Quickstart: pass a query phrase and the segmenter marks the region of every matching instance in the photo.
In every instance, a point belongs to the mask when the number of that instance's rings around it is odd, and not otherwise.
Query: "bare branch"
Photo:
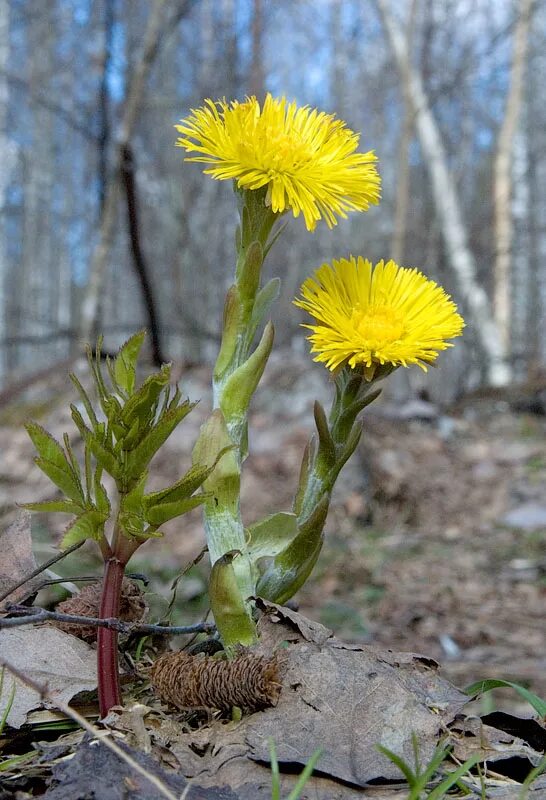
[[[201,622],[186,626],[167,626],[139,623],[126,623],[116,618],[107,618],[103,619],[55,612],[39,607],[30,608],[13,605],[6,608],[9,613],[18,615],[13,617],[0,619],[0,628],[16,627],[29,624],[51,621],[75,624],[82,624],[111,629],[124,634],[171,635],[187,635],[204,632],[209,633],[215,632],[216,628],[214,624]]]
[[[82,546],[84,542],[82,541],[54,556],[46,562],[39,566],[34,570],[16,583],[8,587],[0,596],[0,603],[11,594],[30,580],[40,574],[51,566],[59,561]],[[64,580],[70,580],[69,578]]]

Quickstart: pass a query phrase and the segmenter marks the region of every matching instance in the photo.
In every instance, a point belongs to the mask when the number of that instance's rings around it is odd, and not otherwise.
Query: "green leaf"
[[[294,513],[299,516],[301,512],[310,473],[314,463],[316,455],[316,436],[312,436],[306,446],[303,454],[298,483],[298,487],[294,503]]]
[[[132,395],[134,391],[136,368],[137,360],[146,335],[146,330],[141,330],[129,338],[121,347],[114,361],[113,370],[115,378],[120,387],[125,390],[127,394]]]
[[[74,514],[79,514],[84,511],[84,507],[70,500],[54,500],[50,501],[25,503],[19,504],[21,507],[31,511],[40,512],[54,512]]]
[[[342,452],[328,476],[328,487],[331,491],[341,470],[355,451],[359,443],[363,429],[363,422],[357,422],[354,425],[348,437]]]
[[[164,489],[144,496],[143,503],[146,509],[163,502],[174,502],[189,497],[200,487],[211,472],[214,467],[208,467],[201,465],[195,465],[181,478],[174,484]]]
[[[496,688],[512,688],[525,700],[534,708],[541,718],[546,718],[546,701],[542,699],[526,688],[516,683],[501,679],[486,679],[474,683],[464,689],[468,695],[475,696],[482,694]]]
[[[132,395],[123,408],[120,421],[131,429],[136,419],[144,426],[148,425],[153,419],[157,407],[157,403],[162,390],[169,383],[170,377],[170,365],[164,365],[159,372],[149,376],[146,379],[136,392]]]
[[[336,458],[336,448],[330,432],[327,418],[323,406],[317,401],[314,402],[314,417],[319,439],[319,454],[329,468],[334,465]]]
[[[166,412],[163,417],[159,420],[145,436],[135,449],[129,452],[127,460],[127,473],[130,478],[134,478],[139,476],[147,466],[155,454],[168,438],[185,416],[194,408],[195,404],[187,401],[175,409]]]
[[[70,373],[69,377],[79,394],[88,416],[93,429],[95,429],[98,423],[96,415],[89,397],[78,378],[74,373]]]
[[[219,352],[214,371],[214,378],[218,380],[228,367],[231,362],[237,346],[237,337],[242,311],[242,305],[240,296],[236,286],[231,286],[227,292],[224,307],[223,315],[222,338]]]
[[[94,497],[97,510],[109,517],[111,512],[111,507],[108,495],[104,487],[101,482],[101,478],[102,468],[98,465],[95,471],[94,480]]]
[[[257,293],[251,317],[247,331],[247,343],[251,343],[258,327],[269,312],[273,304],[278,298],[280,293],[281,283],[281,279],[277,277],[272,279]]]
[[[258,564],[258,568],[261,574],[257,584],[257,594],[274,602],[283,603],[295,594],[307,580],[315,565],[323,545],[323,530],[327,515],[330,497],[327,493],[321,499],[308,519],[299,526],[298,534],[288,545],[285,549],[272,559],[263,557]]]
[[[37,456],[34,460],[36,464],[67,497],[80,505],[85,505],[85,499],[81,487],[74,477],[71,471],[67,471],[59,467],[54,463],[46,460]]]
[[[112,451],[98,440],[94,433],[88,430],[82,435],[86,445],[94,456],[100,466],[118,482],[122,480],[124,476],[122,466]]]
[[[104,514],[96,510],[88,510],[75,519],[66,529],[61,544],[61,548],[65,549],[73,545],[90,538],[98,541],[103,533],[104,525],[107,518]]]
[[[284,512],[279,512],[263,519],[248,527],[247,531],[248,543],[248,552],[253,562],[262,557],[274,557],[284,550],[295,538],[298,534],[297,518],[295,514]]]
[[[151,525],[159,526],[168,521],[184,514],[200,505],[208,499],[208,494],[200,494],[195,496],[173,502],[160,503],[150,507],[145,510],[145,518]]]
[[[58,468],[72,475],[71,466],[60,443],[50,434],[38,424],[33,422],[28,422],[25,427],[40,457],[44,460],[54,465]]]
[[[205,465],[209,467],[214,467],[203,484],[204,491],[212,493],[212,499],[207,500],[207,510],[213,512],[215,508],[220,508],[223,513],[238,513],[240,482],[240,470],[235,451],[235,447],[231,441],[221,409],[215,409],[202,426],[198,439],[194,447],[192,457],[194,464]]]
[[[274,336],[274,328],[272,323],[268,321],[258,346],[245,362],[232,373],[226,381],[221,394],[220,405],[226,419],[230,421],[235,418],[243,418],[255,390],[263,373],[272,348]]]
[[[257,642],[257,632],[244,598],[241,595],[233,565],[233,559],[240,555],[239,551],[230,551],[217,560],[212,567],[210,576],[209,589],[209,599],[213,615],[224,646],[228,653],[233,653],[238,645],[249,646]]]
[[[238,283],[241,294],[244,301],[253,301],[258,289],[260,280],[260,275],[263,262],[263,249],[261,243],[255,240],[249,246],[244,257]]]

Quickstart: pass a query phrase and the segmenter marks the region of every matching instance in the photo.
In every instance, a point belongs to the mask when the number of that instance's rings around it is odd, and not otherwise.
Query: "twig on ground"
[[[39,693],[42,699],[53,705],[79,725],[91,735],[102,743],[133,769],[149,781],[162,795],[170,800],[180,800],[177,796],[171,792],[167,785],[156,776],[149,772],[121,748],[108,736],[108,732],[102,731],[92,725],[74,709],[51,694],[46,686],[30,678],[4,658],[0,656],[0,665],[8,670],[25,685]]]
[[[0,594],[0,603],[11,594],[30,580],[40,574],[51,566],[59,561],[79,548],[85,543],[81,541],[54,556],[46,562],[39,566],[34,570],[28,574],[22,579],[10,586],[4,592]],[[69,578],[64,580],[70,580]]]
[[[5,610],[12,614],[19,615],[13,617],[0,619],[0,628],[15,627],[22,625],[51,621],[88,625],[112,629],[124,634],[179,635],[201,633],[199,632],[211,633],[216,630],[215,625],[211,623],[200,622],[186,626],[167,626],[139,623],[127,623],[115,618],[102,619],[77,615],[73,615],[50,611],[39,607],[30,607],[8,606]]]

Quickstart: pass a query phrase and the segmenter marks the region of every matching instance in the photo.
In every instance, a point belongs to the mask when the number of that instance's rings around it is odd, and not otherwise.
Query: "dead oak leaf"
[[[0,631],[0,653],[3,660],[15,667],[22,673],[47,688],[52,697],[66,703],[79,692],[96,689],[96,653],[88,644],[56,628],[49,626],[28,626],[19,628],[7,628]],[[0,697],[0,719],[8,704],[14,680],[15,684],[14,700],[6,722],[13,727],[18,728],[25,723],[27,715],[30,711],[44,705],[38,692],[27,686],[9,673],[9,669],[5,669],[2,690]]]
[[[0,536],[0,551],[2,555],[0,566],[0,595],[4,594],[9,588],[33,572],[38,566],[32,551],[31,524],[31,516],[29,512],[21,511],[15,520]],[[36,576],[25,583],[20,587],[9,594],[0,604],[0,610],[8,603],[17,603],[23,596],[27,596],[30,590],[40,585],[44,579],[40,576]]]

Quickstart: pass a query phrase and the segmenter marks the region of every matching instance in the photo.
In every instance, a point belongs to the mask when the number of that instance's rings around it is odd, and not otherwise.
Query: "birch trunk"
[[[90,273],[85,297],[82,306],[80,332],[81,339],[87,342],[94,338],[101,293],[108,256],[111,250],[116,231],[116,223],[121,192],[121,166],[124,149],[130,141],[134,129],[138,111],[143,98],[147,79],[155,58],[162,30],[163,13],[167,0],[155,0],[150,12],[143,45],[142,54],[134,69],[128,90],[124,111],[117,137],[116,163],[106,190],[102,217],[98,239],[91,260]]]
[[[494,206],[495,244],[496,248],[494,274],[494,313],[503,348],[508,355],[510,351],[512,320],[511,287],[511,267],[512,257],[513,223],[511,203],[513,194],[512,165],[512,158],[521,109],[529,27],[533,0],[518,0],[518,16],[514,34],[513,55],[510,82],[504,117],[499,133],[494,170]]]
[[[510,378],[510,372],[487,294],[477,280],[477,270],[473,255],[469,247],[459,199],[448,167],[447,158],[441,135],[431,110],[421,78],[410,62],[405,39],[398,24],[390,13],[386,0],[375,0],[382,18],[400,74],[408,76],[408,94],[415,118],[415,124],[431,181],[432,190],[450,264],[458,283],[458,289],[486,360],[486,376],[489,383],[495,386],[507,385]]]

